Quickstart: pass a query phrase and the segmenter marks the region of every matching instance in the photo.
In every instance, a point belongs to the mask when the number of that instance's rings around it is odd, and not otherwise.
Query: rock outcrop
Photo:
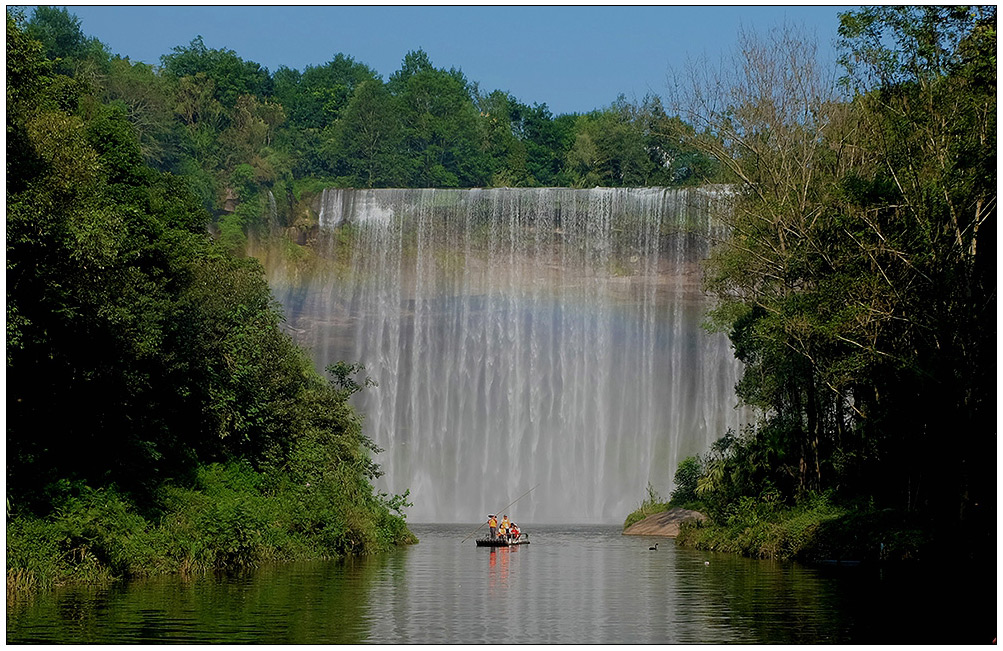
[[[666,511],[651,515],[625,529],[622,535],[640,535],[674,537],[678,535],[681,522],[691,520],[708,520],[707,516],[697,511],[678,508],[673,508]]]

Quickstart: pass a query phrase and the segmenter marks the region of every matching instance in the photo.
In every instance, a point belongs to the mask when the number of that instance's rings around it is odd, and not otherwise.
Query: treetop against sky
[[[375,69],[385,80],[398,68],[407,51],[423,48],[437,67],[456,67],[487,92],[500,88],[529,104],[546,103],[555,114],[589,111],[607,105],[623,92],[630,100],[667,92],[668,69],[705,56],[713,62],[733,47],[740,29],[766,30],[785,21],[804,26],[817,37],[821,49],[836,61],[832,46],[838,25],[838,14],[849,7],[757,6],[509,7],[337,6],[70,6],[66,9],[80,18],[83,32],[104,42],[112,53],[156,65],[162,55],[202,34],[207,48],[225,48],[274,72],[280,65],[299,70],[328,62],[340,52]]]

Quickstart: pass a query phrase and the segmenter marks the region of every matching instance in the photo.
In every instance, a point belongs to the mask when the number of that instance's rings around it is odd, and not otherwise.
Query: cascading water
[[[275,199],[274,195],[270,189],[267,194],[268,198],[269,208],[269,225],[273,226],[277,224],[277,203]]]
[[[551,188],[472,190],[325,190],[321,200],[317,252],[326,264],[308,278],[267,262],[270,283],[300,343],[309,348],[319,369],[338,360],[361,361],[378,385],[356,396],[368,436],[386,451],[376,458],[386,472],[378,488],[396,493],[411,489],[411,522],[478,522],[537,484],[509,513],[521,522],[620,522],[645,496],[648,483],[667,497],[677,464],[685,456],[704,453],[712,441],[746,421],[733,391],[741,370],[724,335],[710,335],[700,327],[708,303],[700,288],[699,261],[706,257],[717,227],[711,213],[728,196],[724,190],[606,189],[579,190]]]

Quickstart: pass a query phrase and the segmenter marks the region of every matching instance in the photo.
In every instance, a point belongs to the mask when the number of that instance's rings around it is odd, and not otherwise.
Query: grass
[[[931,556],[933,539],[929,527],[909,516],[888,510],[882,511],[833,504],[823,495],[815,495],[792,507],[783,507],[754,501],[744,497],[724,521],[686,522],[681,525],[676,544],[703,550],[735,553],[754,558],[811,562],[834,560],[869,561],[909,561]]]
[[[637,509],[629,514],[625,520],[624,525],[624,529],[654,514],[664,512],[670,508],[670,503],[662,499],[649,483],[647,487],[647,496],[639,505]]]
[[[374,495],[370,485],[347,473],[320,482],[301,484],[282,473],[260,473],[239,462],[201,467],[194,486],[163,486],[156,513],[143,517],[128,499],[111,488],[98,489],[66,483],[52,513],[44,518],[18,514],[7,521],[7,599],[66,583],[106,583],[120,578],[169,573],[197,573],[240,570],[263,562],[330,558],[384,552],[398,545],[417,542],[400,513],[406,504],[401,496]]]
[[[809,550],[817,545],[817,534],[824,523],[834,521],[845,515],[844,511],[825,502],[811,502],[789,509],[763,508],[759,505],[746,503],[724,522],[685,523],[681,526],[677,544],[705,550],[735,553],[755,558],[785,560],[805,557]]]

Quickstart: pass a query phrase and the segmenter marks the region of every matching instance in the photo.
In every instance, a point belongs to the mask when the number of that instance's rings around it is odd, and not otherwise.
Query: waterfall
[[[648,482],[667,499],[678,462],[686,456],[704,453],[714,440],[746,421],[733,391],[741,370],[725,337],[700,328],[709,302],[700,289],[700,261],[708,255],[710,239],[721,234],[712,216],[728,199],[726,189],[544,189],[468,190],[325,190],[319,208],[320,234],[315,250],[323,264],[310,274],[294,273],[266,263],[272,287],[298,340],[310,350],[319,369],[338,360],[361,361],[378,385],[356,395],[367,435],[385,451],[376,458],[385,472],[376,487],[393,493],[411,490],[411,522],[478,522],[534,486],[539,487],[508,511],[516,521],[534,523],[619,522],[642,501]]]
[[[268,195],[269,211],[269,225],[272,226],[276,225],[278,223],[277,214],[277,203],[273,193],[270,189],[267,194]]]

